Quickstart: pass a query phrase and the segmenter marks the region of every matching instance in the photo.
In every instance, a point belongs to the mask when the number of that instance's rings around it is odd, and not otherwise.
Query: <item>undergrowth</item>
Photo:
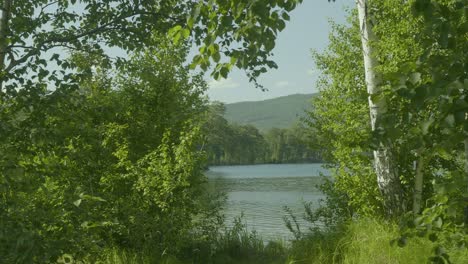
[[[428,258],[434,249],[434,244],[428,240],[416,238],[409,240],[407,246],[401,247],[392,242],[399,234],[397,225],[384,220],[366,219],[359,219],[332,229],[318,229],[288,243],[280,241],[272,241],[265,243],[256,232],[247,230],[246,226],[237,219],[233,227],[224,231],[217,238],[198,250],[192,250],[193,254],[184,257],[168,255],[158,256],[152,256],[150,251],[140,252],[130,252],[114,248],[104,252],[99,263],[114,264],[147,264],[151,263],[174,264],[197,263],[216,264],[229,263],[252,264],[274,264],[278,263],[291,264],[309,263],[326,264],[391,264],[430,263]],[[452,263],[458,263],[462,264],[468,262],[468,250],[452,248],[450,252]]]

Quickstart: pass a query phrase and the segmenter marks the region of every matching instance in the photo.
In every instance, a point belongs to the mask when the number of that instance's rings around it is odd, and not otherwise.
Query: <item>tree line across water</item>
[[[295,125],[287,129],[273,128],[265,132],[260,132],[255,126],[234,124],[230,123],[224,118],[225,106],[220,102],[211,104],[207,113],[207,117],[206,124],[204,125],[206,140],[203,146],[207,154],[207,161],[209,165],[228,165],[251,164],[274,163],[296,163],[317,162],[321,162],[320,152],[309,147],[312,140],[312,136],[307,128],[299,122]]]

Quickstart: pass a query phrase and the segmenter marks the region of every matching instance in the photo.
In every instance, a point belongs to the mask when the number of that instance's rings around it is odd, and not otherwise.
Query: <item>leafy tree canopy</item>
[[[0,42],[2,49],[2,72],[1,81],[8,83],[5,87],[7,92],[14,92],[14,88],[27,88],[37,82],[42,83],[47,81],[59,87],[73,82],[70,69],[75,68],[73,63],[64,59],[63,51],[84,52],[94,54],[105,55],[105,49],[110,46],[128,51],[132,51],[144,48],[152,43],[152,38],[147,37],[154,32],[164,32],[174,25],[184,20],[187,14],[185,10],[189,10],[194,3],[183,1],[161,1],[157,2],[146,0],[124,1],[102,1],[86,0],[80,1],[72,0],[68,1],[38,0],[20,0],[14,1],[8,0],[4,2],[2,17],[7,20],[3,27]],[[55,71],[48,67],[54,61],[59,67]]]
[[[285,21],[289,20],[289,13],[303,0],[273,1],[238,1],[210,0],[190,1],[168,0],[161,1],[141,0],[126,1],[120,0],[99,1],[91,0],[32,0],[6,0],[3,5],[2,18],[2,26],[0,30],[0,60],[2,72],[0,80],[6,86],[2,88],[2,92],[15,93],[17,88],[37,88],[44,89],[47,83],[59,87],[76,83],[76,75],[72,74],[76,65],[63,57],[63,51],[83,52],[105,56],[109,60],[109,48],[121,49],[127,52],[139,50],[155,44],[150,36],[155,33],[170,34],[175,42],[189,39],[199,47],[199,55],[194,58],[192,66],[199,66],[206,71],[212,62],[216,63],[212,74],[216,78],[225,77],[234,65],[245,70],[252,81],[268,68],[277,68],[276,64],[270,59],[278,32],[285,28]],[[229,58],[227,62],[221,62],[221,54]],[[116,58],[117,65],[122,65],[123,58]],[[58,65],[54,69],[48,67],[52,62]]]
[[[220,77],[226,78],[231,68],[235,66],[246,71],[249,78],[257,84],[256,79],[261,73],[265,73],[268,68],[277,68],[276,63],[269,58],[272,54],[277,34],[284,29],[290,18],[289,13],[303,0],[243,1],[208,0],[200,0],[194,7],[184,27],[174,27],[172,32],[175,40],[179,39],[181,35],[187,37],[190,33],[199,48],[199,54],[193,59],[192,68],[199,66],[206,71],[213,61],[215,65],[212,74],[216,80]],[[221,61],[221,54],[231,59],[225,61]]]

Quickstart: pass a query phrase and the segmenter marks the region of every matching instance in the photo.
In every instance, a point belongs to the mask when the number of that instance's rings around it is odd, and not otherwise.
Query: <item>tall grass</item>
[[[132,252],[116,249],[104,251],[99,263],[106,264],[151,264],[155,263],[168,264],[198,263],[209,264],[298,264],[394,264],[410,264],[429,263],[429,258],[432,254],[435,244],[426,239],[417,238],[409,239],[406,247],[400,247],[390,242],[398,236],[398,227],[394,224],[379,220],[361,219],[340,227],[326,230],[318,230],[288,244],[280,241],[266,243],[254,232],[248,231],[245,225],[240,222],[236,222],[233,228],[226,230],[208,244],[198,245],[191,255],[187,255],[175,257],[166,255],[156,256],[149,249],[142,252]],[[449,253],[453,264],[461,264],[468,263],[468,249],[450,249]]]
[[[292,246],[289,250],[289,264],[294,263],[322,263],[326,264],[330,263],[343,264],[411,264],[428,263],[431,255],[435,246],[431,241],[421,238],[415,238],[409,239],[406,246],[400,247],[390,242],[399,236],[397,225],[385,221],[368,219],[363,219],[351,222],[342,228],[323,232],[318,231],[300,240],[293,242]],[[452,248],[449,252],[452,262],[461,264],[468,263],[468,250]]]
[[[177,256],[164,254],[158,254],[148,249],[138,252],[131,251],[115,248],[103,251],[103,254],[99,258],[98,264],[168,264],[191,263],[214,264],[280,264],[285,263],[287,256],[287,245],[282,241],[272,241],[265,243],[261,237],[254,231],[248,230],[246,224],[242,222],[242,217],[235,220],[232,228],[226,229],[210,240],[199,240],[195,237],[192,238]]]
[[[432,246],[430,241],[421,239],[411,239],[405,247],[400,247],[390,242],[398,237],[398,230],[396,225],[379,221],[366,219],[350,224],[345,236],[340,240],[339,245],[344,248],[342,263],[359,263],[364,264],[377,263],[386,264],[409,263],[428,263],[428,258],[431,254]]]
[[[287,255],[287,246],[281,241],[271,241],[265,244],[261,237],[254,231],[249,231],[246,225],[242,222],[242,218],[235,219],[233,227],[220,235],[216,242],[215,253],[213,254],[212,263],[230,263],[255,264],[284,263]]]

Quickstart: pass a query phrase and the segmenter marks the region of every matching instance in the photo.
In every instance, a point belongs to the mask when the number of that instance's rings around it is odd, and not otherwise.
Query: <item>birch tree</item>
[[[359,22],[364,60],[366,87],[369,95],[369,106],[371,122],[371,130],[378,133],[384,133],[384,127],[382,123],[382,119],[387,113],[387,107],[385,98],[382,92],[382,77],[376,70],[378,63],[375,52],[372,46],[372,42],[377,40],[372,28],[372,15],[370,11],[368,0],[356,0],[359,17]],[[373,151],[375,171],[377,175],[377,180],[380,190],[383,195],[384,203],[388,215],[398,215],[404,211],[404,207],[402,195],[401,185],[396,164],[395,163],[390,143],[385,141],[380,141],[377,149]]]

